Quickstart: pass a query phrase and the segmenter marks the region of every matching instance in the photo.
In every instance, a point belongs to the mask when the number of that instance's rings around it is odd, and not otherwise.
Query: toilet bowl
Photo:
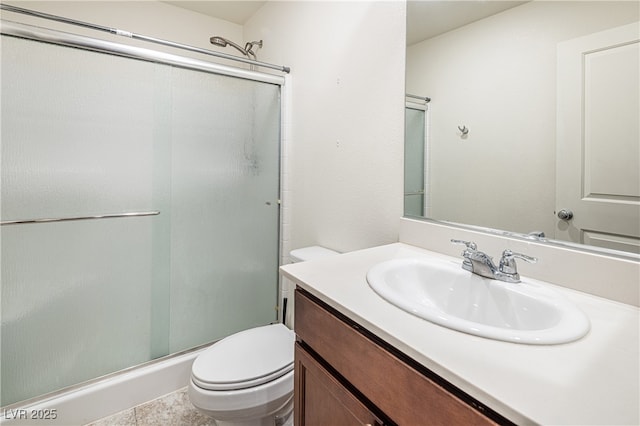
[[[273,324],[243,331],[224,338],[211,346],[198,356],[192,366],[191,379],[188,386],[188,395],[193,405],[202,413],[214,419],[219,426],[268,426],[293,425],[293,378],[295,333],[282,324]]]

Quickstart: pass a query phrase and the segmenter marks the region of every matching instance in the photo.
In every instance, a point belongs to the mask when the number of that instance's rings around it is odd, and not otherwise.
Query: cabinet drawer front
[[[308,346],[392,420],[400,425],[446,425],[495,424],[494,422],[404,362],[357,330],[355,325],[349,325],[312,300],[304,291],[296,290],[295,299],[295,329],[299,340]]]

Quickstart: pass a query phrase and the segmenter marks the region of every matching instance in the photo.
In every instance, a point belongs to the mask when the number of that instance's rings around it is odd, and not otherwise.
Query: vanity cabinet
[[[295,426],[326,425],[384,425],[388,424],[409,425],[492,425],[510,422],[465,394],[358,325],[304,290],[297,288],[295,295],[295,327],[297,338],[295,353]]]

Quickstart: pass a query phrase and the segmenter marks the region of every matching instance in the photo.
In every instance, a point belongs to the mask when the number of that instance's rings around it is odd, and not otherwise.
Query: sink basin
[[[376,265],[367,272],[367,280],[371,288],[384,299],[403,310],[429,321],[451,329],[487,338],[517,343],[536,344],[556,344],[574,341],[584,336],[590,330],[590,323],[586,315],[564,296],[542,283],[524,278],[521,283],[510,283],[484,278],[462,269],[460,261],[449,261],[435,258],[428,259],[404,258],[391,260]]]

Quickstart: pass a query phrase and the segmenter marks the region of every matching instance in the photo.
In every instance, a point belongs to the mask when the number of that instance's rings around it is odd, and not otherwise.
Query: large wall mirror
[[[405,216],[415,217],[516,233],[526,237],[568,242],[615,254],[636,257],[640,254],[640,50],[639,1],[419,1],[409,0],[407,4],[406,131],[405,156]]]

